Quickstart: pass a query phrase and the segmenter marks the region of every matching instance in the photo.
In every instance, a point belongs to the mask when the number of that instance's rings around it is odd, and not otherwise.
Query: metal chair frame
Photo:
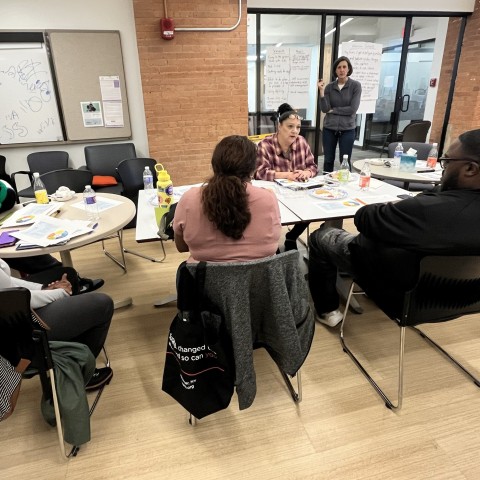
[[[473,381],[476,386],[480,388],[480,380],[437,343],[415,325],[425,323],[435,323],[451,320],[467,314],[480,312],[480,256],[427,256],[421,260],[418,281],[412,290],[405,292],[404,305],[401,318],[392,318],[400,327],[397,392],[396,401],[389,398],[347,345],[345,337],[345,327],[349,304],[353,295],[365,294],[365,290],[354,290],[357,285],[353,280],[350,288],[340,329],[340,340],[342,347],[385,403],[386,407],[392,410],[400,410],[402,406],[404,389],[404,373],[405,335],[407,327],[414,331],[441,353]]]
[[[35,312],[30,309],[30,300],[31,296],[28,289],[21,287],[17,287],[0,290],[1,305],[5,310],[1,313],[7,318],[23,329],[22,325],[26,322],[33,324],[32,333],[32,338],[35,355],[35,358],[40,364],[34,368],[29,368],[23,373],[24,378],[32,378],[39,374],[43,395],[47,398],[51,398],[54,409],[59,447],[63,457],[69,458],[77,455],[81,446],[73,445],[68,453],[64,439],[61,414],[59,407],[58,396],[56,387],[54,365],[48,341],[48,333],[45,325]],[[93,413],[99,401],[105,386],[104,384],[98,391],[89,411],[90,418]],[[103,347],[106,366],[109,367],[110,363],[105,347]]]

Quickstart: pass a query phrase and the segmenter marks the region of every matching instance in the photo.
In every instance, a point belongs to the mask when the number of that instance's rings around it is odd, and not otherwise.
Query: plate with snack
[[[325,180],[331,180],[335,182],[339,182],[338,178],[339,174],[339,171],[334,171],[324,175]],[[349,178],[349,182],[358,182],[359,180],[359,174],[350,172]]]
[[[313,189],[310,193],[310,195],[318,199],[325,200],[337,200],[346,198],[349,195],[347,191],[337,188],[332,188],[325,187],[321,188]]]

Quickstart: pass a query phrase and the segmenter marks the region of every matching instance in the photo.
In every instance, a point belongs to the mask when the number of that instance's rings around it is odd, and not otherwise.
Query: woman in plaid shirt
[[[257,167],[255,175],[256,179],[272,181],[280,178],[298,181],[304,181],[317,175],[317,166],[314,161],[314,157],[306,140],[299,135],[301,124],[301,118],[291,106],[285,103],[278,108],[278,122],[277,133],[264,139],[258,144],[257,153]],[[285,251],[297,248],[296,241],[307,227],[309,223],[298,223],[286,234]]]

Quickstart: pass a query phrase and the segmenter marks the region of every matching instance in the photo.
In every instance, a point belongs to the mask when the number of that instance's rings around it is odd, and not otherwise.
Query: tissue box
[[[413,172],[417,171],[415,169],[417,157],[413,155],[410,155],[402,154],[400,160],[400,164],[399,169],[402,171],[406,171]]]

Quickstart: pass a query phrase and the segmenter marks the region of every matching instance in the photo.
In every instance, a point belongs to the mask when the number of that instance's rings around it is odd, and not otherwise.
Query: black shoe
[[[296,250],[298,249],[297,246],[296,240],[286,238],[284,246],[285,246],[285,251]]]
[[[97,390],[105,385],[109,384],[113,376],[113,370],[109,367],[102,368],[96,368],[91,378],[87,384],[85,388],[88,391]]]
[[[104,280],[102,279],[96,279],[92,280],[87,278],[79,278],[79,294],[95,291],[104,285]]]

